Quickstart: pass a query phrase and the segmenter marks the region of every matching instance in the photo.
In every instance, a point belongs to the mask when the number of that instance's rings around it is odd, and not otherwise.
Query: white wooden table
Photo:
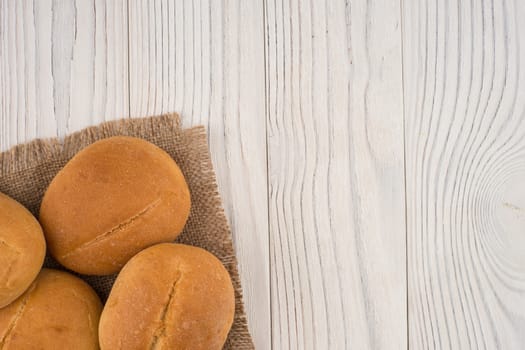
[[[222,195],[233,230],[251,330],[259,349],[525,349],[525,2],[518,0],[423,1],[415,0],[188,0],[182,1],[0,0],[0,149],[38,137],[59,136],[108,119],[143,116],[172,111],[180,112],[185,126],[205,124]]]

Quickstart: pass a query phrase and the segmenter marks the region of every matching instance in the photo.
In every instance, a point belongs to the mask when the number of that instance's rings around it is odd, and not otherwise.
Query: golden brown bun
[[[38,222],[26,208],[11,198],[1,193],[0,194],[0,308],[2,308],[10,303],[20,296],[30,285],[37,275],[41,268],[45,257],[46,246],[44,236],[41,228]]]
[[[52,181],[44,196],[40,210],[40,218],[51,254],[62,264],[72,270],[83,274],[100,275],[115,273],[134,255],[146,247],[162,242],[173,241],[182,230],[188,217],[190,209],[190,193],[182,172],[172,158],[165,152],[156,146],[142,139],[118,136],[96,142],[84,149],[71,159]]]
[[[210,253],[200,248],[179,244],[165,243],[153,246],[139,253],[127,263],[118,276],[102,313],[99,328],[99,337],[101,349],[106,350],[164,349],[221,350],[233,321],[235,305],[234,292],[229,274],[218,259]]]
[[[0,310],[0,350],[31,350],[35,349],[50,350],[61,349],[92,350],[99,349],[98,342],[98,321],[101,313],[102,305],[98,297],[90,286],[80,279],[68,273],[49,269],[42,269],[35,281],[23,295],[7,307]]]

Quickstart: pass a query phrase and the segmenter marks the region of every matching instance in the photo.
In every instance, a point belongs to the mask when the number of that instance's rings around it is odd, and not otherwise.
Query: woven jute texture
[[[81,149],[98,140],[117,135],[140,137],[153,143],[166,151],[179,165],[187,180],[191,192],[192,206],[190,216],[183,232],[176,241],[206,249],[219,258],[230,273],[235,290],[236,306],[234,323],[223,349],[255,349],[248,330],[236,260],[230,230],[222,206],[208,148],[206,130],[201,126],[185,129],[181,128],[179,117],[175,114],[161,116],[136,119],[126,119],[109,122],[77,132],[60,140],[54,139],[36,140],[29,143],[16,146],[0,155],[0,191],[12,197],[27,207],[37,217],[43,194],[50,182],[60,169]],[[106,300],[116,275],[111,276],[80,276],[95,289],[103,301]],[[45,262],[46,267],[64,269],[48,255]]]

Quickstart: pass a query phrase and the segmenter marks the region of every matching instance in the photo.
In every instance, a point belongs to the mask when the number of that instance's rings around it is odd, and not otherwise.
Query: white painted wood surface
[[[127,117],[129,113],[128,103],[127,10],[126,1],[122,0],[108,2],[102,1],[21,1],[1,0],[0,5],[0,60],[1,130],[0,145],[3,150],[17,143],[40,137],[63,136],[72,131],[110,119]]]
[[[388,0],[371,3],[364,1],[327,1],[313,1],[267,2],[267,81],[271,278],[272,323],[273,349],[406,349],[405,209],[403,161],[403,133],[400,4]]]
[[[406,162],[408,251],[409,345],[415,349],[525,349],[525,35],[525,2],[508,0],[497,1],[427,2],[413,0],[404,2],[404,92],[406,128]]]
[[[221,192],[234,234],[251,331],[258,349],[521,349],[525,347],[525,134],[525,35],[525,3],[516,0],[455,2],[441,0],[436,2],[375,0],[336,1],[266,0],[241,1],[101,0],[0,0],[0,150],[37,137],[59,136],[105,120],[175,111],[181,113],[185,127],[202,123],[208,127],[209,142]]]

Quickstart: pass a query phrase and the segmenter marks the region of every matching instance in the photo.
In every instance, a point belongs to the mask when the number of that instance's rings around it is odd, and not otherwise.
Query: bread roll
[[[188,217],[190,209],[190,193],[186,182],[181,171],[173,159],[165,152],[156,146],[144,140],[130,137],[112,137],[94,143],[84,149],[71,159],[52,181],[44,195],[40,210],[40,218],[51,254],[55,259],[68,268],[79,273],[91,275],[103,275],[117,272],[131,257],[146,247],[162,242],[173,241],[182,230]]]
[[[157,349],[167,349],[218,350],[222,349],[233,321],[235,305],[234,292],[229,274],[218,259],[210,253],[200,248],[180,244],[164,243],[149,248],[136,255],[127,263],[118,276],[102,313],[99,328],[99,337],[102,350],[124,349],[128,350]]]
[[[45,256],[46,246],[42,229],[38,222],[28,210],[19,203],[4,194],[0,193],[0,308],[4,307],[20,296],[29,286],[36,277],[42,266]]]
[[[21,297],[4,309],[0,309],[0,350],[28,350],[39,349],[48,350],[61,349],[92,350],[99,349],[98,340],[98,323],[102,307],[100,300],[91,287],[80,279],[68,273],[44,268],[30,287]]]

